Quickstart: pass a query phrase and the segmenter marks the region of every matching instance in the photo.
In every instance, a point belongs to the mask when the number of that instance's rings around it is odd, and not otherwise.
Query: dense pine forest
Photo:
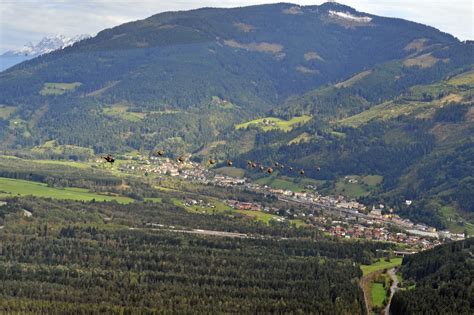
[[[428,251],[405,257],[401,269],[403,278],[414,281],[415,287],[397,292],[393,298],[390,310],[393,315],[404,314],[472,314],[474,309],[474,289],[473,285],[474,273],[474,261],[473,257],[474,243],[474,237],[466,240],[443,245]]]
[[[358,286],[358,280],[361,274],[358,264],[370,262],[376,255],[376,250],[390,248],[387,244],[331,241],[317,234],[277,224],[269,226],[255,221],[219,215],[205,215],[191,214],[170,203],[137,203],[126,205],[110,203],[58,201],[30,198],[11,199],[0,211],[4,228],[0,232],[0,312],[63,313],[101,312],[110,314],[123,313],[216,313],[225,312],[262,313],[289,312],[332,314],[365,314],[362,292]],[[210,236],[197,236],[177,232],[168,227],[172,224],[175,229],[210,229],[246,233],[253,236],[246,238],[230,238]],[[160,224],[169,228],[152,229],[149,223]],[[25,209],[32,214],[29,218],[22,214]]]

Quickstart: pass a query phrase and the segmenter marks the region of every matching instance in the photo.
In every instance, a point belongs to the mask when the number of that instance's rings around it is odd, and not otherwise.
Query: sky
[[[83,34],[95,35],[99,31],[127,22],[145,18],[160,12],[169,11],[186,10],[204,7],[232,7],[279,2],[289,2],[302,5],[324,4],[324,0],[232,0],[60,0],[0,0],[0,53],[10,49],[19,48],[29,41],[35,43],[45,36],[61,34],[68,36]],[[338,0],[337,2],[353,7],[360,11],[382,16],[401,18],[433,26],[462,40],[474,40],[474,0]]]

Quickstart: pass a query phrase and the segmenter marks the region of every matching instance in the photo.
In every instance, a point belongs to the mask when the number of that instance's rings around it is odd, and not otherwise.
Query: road
[[[397,269],[393,268],[388,271],[388,273],[392,280],[392,284],[390,288],[390,294],[387,305],[386,306],[384,310],[384,314],[387,315],[391,314],[390,313],[390,307],[392,298],[395,293],[398,289],[398,279],[395,274],[396,270]]]

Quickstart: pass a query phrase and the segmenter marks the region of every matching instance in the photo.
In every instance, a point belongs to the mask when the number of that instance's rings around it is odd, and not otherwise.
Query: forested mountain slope
[[[395,293],[391,304],[390,311],[393,315],[403,314],[472,314],[474,310],[474,289],[472,280],[474,276],[474,238],[440,246],[428,251],[404,258],[401,270],[405,281],[410,280],[415,281],[415,287]]]
[[[0,149],[30,150],[36,154],[77,158],[104,152],[146,151],[165,148],[173,156],[192,152],[196,159],[206,160],[210,155],[221,161],[229,157],[236,158],[236,165],[244,168],[247,159],[268,163],[278,161],[305,169],[305,176],[326,181],[321,187],[323,192],[334,192],[334,182],[349,175],[375,175],[384,177],[380,187],[364,195],[365,201],[387,203],[414,220],[463,231],[465,222],[473,224],[473,119],[472,98],[474,79],[472,70],[474,46],[427,26],[403,20],[370,15],[336,3],[327,3],[320,6],[298,6],[283,3],[230,9],[206,8],[190,11],[164,13],[102,31],[96,37],[81,41],[72,46],[20,64],[0,74]],[[262,127],[264,116],[278,121]],[[415,201],[410,209],[403,205],[406,199]],[[285,170],[278,175],[293,176]]]
[[[422,221],[441,228],[454,226],[459,223],[458,231],[463,232],[463,219],[473,223],[473,188],[472,175],[474,171],[474,134],[473,111],[474,72],[469,68],[460,70],[443,80],[427,85],[416,85],[407,89],[394,98],[377,101],[363,93],[376,90],[392,79],[387,75],[382,79],[372,80],[371,75],[378,77],[392,68],[392,63],[366,74],[352,79],[351,86],[343,87],[344,83],[322,88],[287,103],[273,113],[277,115],[290,112],[294,115],[314,115],[312,120],[287,132],[279,130],[264,131],[257,124],[237,130],[233,136],[238,139],[255,133],[255,146],[248,152],[241,155],[238,161],[255,160],[269,162],[278,161],[305,169],[306,176],[322,180],[335,180],[350,175],[379,175],[384,177],[380,189],[362,199],[367,203],[377,204],[381,202],[395,207],[402,214],[416,221]],[[280,175],[291,176],[291,172],[287,169],[280,171]],[[405,200],[414,200],[410,207],[405,205]]]
[[[390,60],[404,60],[404,77],[372,95],[373,99],[394,95],[411,84],[430,82],[465,63],[468,46],[449,35],[427,26],[398,19],[373,16],[336,3],[327,3],[320,6],[297,6],[290,4],[278,4],[229,9],[206,8],[192,11],[164,13],[102,31],[96,37],[82,41],[70,47],[18,65],[0,74],[1,104],[0,147],[28,147],[53,139],[61,143],[92,147],[97,151],[112,151],[143,148],[150,149],[159,143],[186,151],[193,151],[222,135],[225,128],[270,110],[291,96],[303,93],[330,82],[337,82]]]

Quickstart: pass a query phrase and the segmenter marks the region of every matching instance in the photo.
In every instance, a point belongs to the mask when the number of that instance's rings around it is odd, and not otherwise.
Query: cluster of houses
[[[187,161],[179,163],[168,158],[150,157],[151,162],[145,158],[138,163],[122,164],[122,170],[127,170],[173,176],[192,181],[196,181],[202,184],[213,185],[221,187],[234,187],[277,197],[281,201],[291,202],[324,208],[333,212],[339,212],[341,218],[345,216],[345,224],[338,225],[337,221],[333,221],[333,225],[324,229],[324,231],[338,237],[349,238],[363,238],[372,240],[389,241],[411,245],[417,244],[425,248],[436,245],[440,239],[462,239],[465,235],[451,233],[447,231],[438,232],[434,228],[420,224],[415,225],[410,220],[401,218],[393,212],[393,209],[386,209],[383,204],[373,206],[370,211],[365,205],[353,200],[347,200],[342,196],[323,196],[318,194],[315,187],[309,187],[306,191],[300,192],[263,186],[249,181],[245,178],[238,178],[213,172],[208,170],[198,163]],[[254,202],[242,202],[235,200],[229,200],[225,203],[235,209],[261,211],[273,213],[279,212],[279,210],[266,207]],[[319,218],[312,213],[301,210],[297,213],[290,213],[311,223],[324,222],[324,218]],[[392,225],[398,230],[402,229],[405,233],[390,232]],[[407,199],[406,204],[410,205],[413,201]],[[346,224],[353,224],[351,227]],[[191,201],[189,206],[193,205]]]
[[[187,207],[191,207],[193,206],[212,209],[216,208],[216,206],[210,203],[204,201],[200,199],[199,200],[191,199],[189,200],[184,201],[184,205]]]
[[[264,209],[263,208],[259,203],[251,202],[242,202],[235,200],[228,200],[227,199],[226,204],[232,208],[240,210],[246,210],[261,211]]]
[[[266,118],[262,120],[259,124],[263,126],[276,126],[276,122],[272,120],[266,119]]]
[[[211,179],[210,183],[220,187],[229,187],[239,185],[243,185],[247,182],[245,178],[238,178],[224,175],[220,174],[215,174],[213,178]]]
[[[407,245],[411,248],[428,249],[441,244],[441,242],[438,238],[434,238],[430,236],[419,236],[401,232],[394,232],[386,228],[387,227],[366,226],[358,224],[352,225],[345,224],[341,222],[333,222],[334,225],[327,227],[322,226],[319,229],[334,236],[341,238],[351,239],[353,238],[380,241],[385,241],[403,244]]]

